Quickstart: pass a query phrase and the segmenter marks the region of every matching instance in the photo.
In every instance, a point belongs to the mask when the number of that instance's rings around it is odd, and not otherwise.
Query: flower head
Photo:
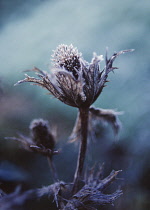
[[[53,150],[55,146],[55,140],[54,136],[51,131],[50,128],[48,121],[41,119],[35,119],[31,122],[30,127],[31,137],[34,143],[38,146],[42,146],[48,149],[49,149]]]
[[[52,74],[48,74],[47,72],[39,70],[38,68],[35,68],[31,71],[35,71],[40,79],[39,79],[26,75],[26,78],[24,80],[18,81],[17,85],[24,82],[32,82],[47,89],[50,93],[63,102],[71,106],[80,108],[81,107],[88,107],[93,104],[100,94],[107,81],[108,74],[117,67],[112,67],[113,62],[117,56],[126,52],[133,51],[131,50],[126,50],[115,53],[113,55],[110,59],[105,58],[106,64],[104,69],[100,71],[100,67],[99,63],[103,60],[103,55],[99,56],[95,53],[93,53],[93,57],[90,64],[82,58],[82,54],[78,52],[77,48],[74,48],[73,45],[66,45],[62,44],[57,47],[52,56],[54,58],[52,59],[53,63]]]
[[[35,119],[32,121],[31,122],[29,127],[30,131],[30,136],[28,136],[28,137],[21,134],[18,135],[18,137],[8,137],[5,139],[9,139],[17,141],[21,143],[22,147],[26,150],[33,152],[37,152],[41,154],[46,156],[51,157],[54,155],[59,153],[59,152],[55,150],[56,140],[56,134],[54,128],[53,130],[53,126],[51,129],[49,123],[47,120],[39,119]]]

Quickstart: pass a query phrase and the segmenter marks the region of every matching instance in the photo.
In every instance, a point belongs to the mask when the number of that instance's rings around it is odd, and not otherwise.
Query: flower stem
[[[89,108],[80,108],[79,111],[81,122],[81,139],[79,151],[77,165],[74,177],[74,179],[73,194],[75,194],[78,190],[79,186],[79,182],[81,177],[84,165],[85,158],[86,154],[87,144],[88,128],[88,120]]]
[[[52,159],[53,158],[48,156],[47,158],[48,162],[49,165],[51,170],[53,181],[56,182],[58,181],[58,177],[54,163]]]

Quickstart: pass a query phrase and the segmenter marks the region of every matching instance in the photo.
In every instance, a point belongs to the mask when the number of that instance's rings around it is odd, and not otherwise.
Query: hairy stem
[[[79,151],[77,165],[74,177],[74,179],[73,194],[74,194],[78,191],[79,183],[79,181],[81,177],[84,165],[85,158],[86,154],[87,144],[88,126],[88,120],[89,108],[80,108],[79,111],[81,122],[81,138]]]

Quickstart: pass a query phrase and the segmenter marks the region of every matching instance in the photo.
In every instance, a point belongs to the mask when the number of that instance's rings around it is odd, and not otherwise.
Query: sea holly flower
[[[53,66],[50,74],[35,67],[32,71],[36,72],[39,78],[31,77],[26,74],[26,78],[22,80],[17,82],[17,84],[27,82],[31,82],[47,89],[51,94],[64,103],[71,106],[80,108],[81,107],[90,107],[91,104],[93,104],[100,94],[107,81],[108,74],[117,67],[112,67],[113,62],[119,55],[133,50],[124,50],[114,54],[109,60],[106,54],[106,60],[105,58],[106,66],[102,71],[100,68],[100,63],[103,59],[102,55],[99,56],[95,53],[93,53],[93,57],[90,64],[82,58],[82,54],[78,52],[77,48],[74,48],[72,44],[68,46],[69,45],[60,44],[57,48],[52,56]]]
[[[30,134],[28,137],[21,134],[18,135],[18,137],[6,137],[6,139],[14,140],[19,142],[24,149],[31,152],[35,152],[45,156],[47,157],[49,165],[51,169],[52,176],[55,182],[56,180],[57,182],[58,178],[57,174],[53,160],[53,156],[60,153],[58,152],[60,151],[55,150],[56,138],[56,134],[54,129],[50,127],[49,123],[47,120],[39,119],[34,119],[30,124],[29,128],[30,130]]]
[[[115,132],[117,133],[119,126],[116,112],[99,109],[92,108],[91,106],[95,101],[101,93],[106,84],[108,75],[110,72],[118,68],[113,67],[113,63],[116,58],[120,55],[126,52],[130,52],[134,50],[124,50],[114,54],[108,59],[106,52],[105,65],[103,70],[100,69],[100,63],[103,59],[102,55],[99,56],[95,53],[93,53],[93,57],[90,64],[82,58],[82,54],[78,52],[77,48],[74,48],[73,45],[66,45],[62,44],[57,47],[52,56],[53,66],[50,74],[35,67],[32,71],[36,72],[39,78],[31,77],[26,74],[26,78],[22,80],[17,83],[18,84],[26,82],[30,82],[45,88],[54,96],[61,101],[66,104],[75,107],[79,108],[79,115],[71,136],[71,137],[76,138],[80,135],[80,144],[79,153],[78,157],[76,170],[74,175],[74,179],[72,191],[72,194],[75,194],[79,189],[81,177],[83,170],[87,146],[87,141],[89,128],[93,126],[88,122],[91,121],[101,119],[107,121],[112,124]]]
[[[30,134],[33,142],[35,142],[36,146],[41,147],[52,150],[53,152],[55,145],[56,141],[55,139],[55,135],[53,134],[53,130],[51,129],[50,128],[49,122],[47,120],[39,119],[34,119],[30,124]]]
[[[19,132],[18,137],[6,137],[6,139],[9,139],[17,141],[21,143],[22,147],[26,150],[33,152],[41,153],[43,155],[51,157],[54,155],[60,153],[57,151],[55,151],[56,138],[56,134],[54,129],[52,127],[51,129],[49,123],[47,120],[39,119],[34,119],[30,124],[29,128],[30,130],[30,134],[29,136],[25,136],[20,133]]]

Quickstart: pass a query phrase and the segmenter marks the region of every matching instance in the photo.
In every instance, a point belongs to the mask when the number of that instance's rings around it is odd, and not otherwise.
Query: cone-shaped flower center
[[[53,56],[52,54],[53,59],[52,59],[54,67],[59,68],[65,68],[67,71],[72,72],[73,76],[77,79],[78,79],[78,71],[80,70],[81,66],[80,59],[82,54],[78,52],[77,48],[74,48],[72,44],[68,46],[69,45],[60,44],[54,52]]]

